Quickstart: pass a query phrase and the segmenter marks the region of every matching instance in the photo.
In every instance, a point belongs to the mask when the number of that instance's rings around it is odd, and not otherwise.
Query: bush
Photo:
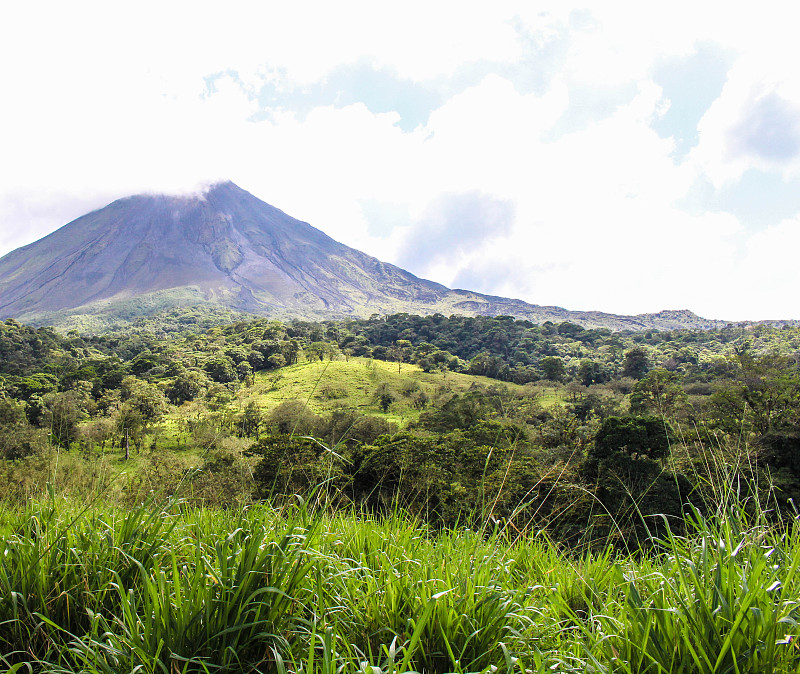
[[[624,452],[630,455],[655,459],[666,457],[669,453],[670,443],[670,438],[665,421],[657,417],[645,416],[647,417],[610,417],[604,420],[595,437],[594,449],[589,453],[596,458],[607,458],[616,452]]]
[[[281,403],[270,412],[267,419],[267,425],[272,427],[281,434],[317,435],[322,422],[321,418],[308,409],[307,404],[300,400],[291,400]]]
[[[321,443],[311,439],[282,433],[276,433],[264,437],[250,447],[247,453],[260,458],[253,471],[253,478],[258,498],[276,498],[298,494],[305,496],[324,483],[340,488],[344,486],[341,458]]]

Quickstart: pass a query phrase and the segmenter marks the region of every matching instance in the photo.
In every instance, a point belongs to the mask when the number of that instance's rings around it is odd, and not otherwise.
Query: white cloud
[[[658,7],[628,2],[592,4],[411,2],[391,7],[371,2],[290,4],[181,2],[159,3],[148,1],[125,6],[101,2],[11,4],[0,10],[0,86],[6,103],[0,108],[3,160],[0,164],[0,255],[118,197],[140,191],[187,191],[204,181],[226,178],[350,245],[393,262],[442,194],[480,193],[513,205],[514,218],[506,232],[485,237],[478,250],[458,248],[413,271],[449,284],[466,278],[485,285],[475,289],[573,308],[636,312],[683,306],[714,317],[757,318],[769,307],[752,288],[773,289],[791,273],[770,267],[771,247],[796,244],[796,219],[754,235],[727,213],[685,213],[677,206],[698,176],[722,187],[753,167],[797,176],[800,158],[758,152],[760,135],[743,145],[734,142],[765,98],[790,126],[800,108],[796,42],[779,2],[741,13],[722,3],[674,3]],[[402,131],[397,113],[374,114],[363,104],[318,106],[299,114],[288,96],[279,109],[261,110],[257,95],[267,83],[281,93],[312,87],[343,64],[372,63],[401,77],[453,92],[414,132]],[[682,161],[675,159],[672,139],[659,137],[651,123],[664,109],[663,93],[651,80],[652,66],[668,56],[689,54],[701,40],[710,40],[739,56],[724,89],[699,126],[699,145]],[[615,109],[584,111],[582,129],[550,134],[562,117],[578,106],[577,88],[635,92]],[[408,223],[377,235],[360,206],[366,200],[408,213]],[[503,67],[542,69],[544,89],[530,94]],[[564,39],[564,52],[540,65],[526,45],[538,48]],[[774,293],[771,314],[800,316],[800,309]],[[742,263],[766,273],[749,287],[741,281]],[[483,75],[459,91],[465,67]]]
[[[775,319],[800,316],[800,298],[796,291],[798,280],[796,254],[800,246],[800,216],[784,221],[755,234],[748,239],[745,253],[737,278],[739,282],[725,292],[731,303],[736,303],[744,307],[758,307],[758,317]]]
[[[672,142],[659,138],[648,124],[659,105],[660,90],[643,82],[638,96],[608,119],[553,142],[543,142],[538,135],[557,114],[549,113],[548,121],[537,127],[536,98],[516,95],[480,97],[503,110],[486,129],[486,109],[471,102],[472,91],[462,96],[465,106],[451,101],[458,123],[441,124],[449,131],[443,142],[436,134],[430,143],[442,142],[442,153],[436,157],[444,164],[449,156],[459,184],[472,184],[472,175],[477,174],[476,184],[490,185],[494,194],[512,193],[518,212],[511,234],[485,242],[469,253],[456,248],[446,264],[438,256],[427,268],[413,269],[450,285],[468,277],[476,290],[522,298],[532,302],[584,309],[598,308],[623,313],[636,313],[678,306],[696,307],[706,288],[715,296],[709,283],[734,262],[737,224],[731,216],[689,217],[673,204],[684,194],[695,174],[689,167],[676,167],[671,156]],[[703,309],[715,313],[715,304],[707,301]],[[500,82],[490,83],[495,92],[504,90]],[[439,123],[439,116],[432,116],[432,126]],[[507,148],[497,158],[497,147]]]
[[[787,178],[800,174],[800,78],[789,64],[780,60],[765,60],[763,54],[747,55],[738,60],[729,73],[728,80],[721,95],[713,104],[699,124],[700,142],[690,158],[712,181],[717,187],[739,179],[748,168],[781,171]],[[785,155],[769,151],[769,146],[783,145],[787,151]],[[800,56],[799,49],[793,62]],[[759,144],[765,148],[759,152]]]

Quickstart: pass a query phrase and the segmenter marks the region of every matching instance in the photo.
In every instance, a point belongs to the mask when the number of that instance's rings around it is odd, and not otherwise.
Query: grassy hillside
[[[441,396],[461,393],[478,388],[497,387],[498,383],[487,377],[451,372],[424,372],[419,366],[405,363],[401,364],[365,358],[352,357],[346,360],[342,359],[300,363],[269,373],[257,373],[253,387],[242,392],[239,404],[254,401],[267,412],[283,402],[297,400],[306,402],[309,409],[318,414],[329,413],[338,409],[354,409],[364,414],[379,415],[402,426],[418,418],[422,408],[415,404],[422,392],[431,402]],[[382,412],[379,402],[380,392],[388,391],[395,401],[390,404],[388,413]],[[560,397],[552,387],[537,387],[537,391],[546,391],[548,404],[554,404]],[[522,385],[503,384],[510,392],[519,393],[526,390]],[[526,391],[531,394],[530,386]]]

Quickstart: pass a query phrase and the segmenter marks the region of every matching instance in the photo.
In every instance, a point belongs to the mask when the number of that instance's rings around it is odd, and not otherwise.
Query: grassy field
[[[348,673],[431,672],[762,673],[798,671],[800,652],[797,645],[800,586],[800,533],[789,523],[771,523],[732,502],[706,519],[696,512],[687,537],[666,536],[653,556],[622,557],[610,549],[574,558],[539,537],[523,539],[497,525],[479,530],[431,531],[398,512],[381,522],[352,513],[332,514],[304,503],[278,511],[261,505],[238,512],[187,508],[178,501],[150,501],[129,511],[95,504],[82,508],[55,497],[17,510],[0,511],[0,528],[4,533],[0,563],[0,663],[11,672],[293,672]]]
[[[270,372],[264,371],[255,374],[252,386],[242,387],[231,400],[217,409],[218,414],[241,414],[248,404],[255,403],[265,417],[282,403],[301,401],[313,414],[324,415],[339,410],[353,410],[359,414],[382,418],[403,428],[418,419],[424,408],[415,403],[421,393],[431,401],[439,403],[453,395],[481,388],[497,387],[498,381],[486,377],[439,371],[426,373],[418,366],[361,358],[350,358],[346,360],[305,361]],[[203,456],[203,443],[191,442],[187,430],[187,421],[206,413],[198,407],[188,404],[169,412],[159,424],[156,441],[159,448],[177,452],[177,456],[187,458]],[[503,382],[502,387],[521,395],[535,395],[543,406],[548,407],[564,401],[562,389],[537,386],[525,387]],[[380,408],[379,399],[382,392],[390,393],[393,401],[386,413]]]
[[[304,362],[272,372],[257,372],[254,387],[243,390],[237,404],[242,407],[253,399],[265,412],[283,402],[297,400],[307,402],[309,409],[318,414],[326,413],[341,408],[355,409],[364,414],[381,416],[402,426],[419,417],[420,409],[414,406],[414,397],[423,391],[429,399],[467,392],[477,387],[486,389],[499,386],[497,380],[475,375],[439,371],[426,373],[418,365],[396,363],[362,358]],[[525,387],[510,383],[499,384],[513,393],[528,394],[535,393],[543,406],[548,407],[563,401],[560,390],[553,387]],[[387,414],[382,413],[378,400],[378,393],[387,390],[395,398]]]

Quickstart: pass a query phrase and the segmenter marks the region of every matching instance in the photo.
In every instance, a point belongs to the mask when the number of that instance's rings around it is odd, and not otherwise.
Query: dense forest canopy
[[[60,334],[49,328],[31,328],[10,319],[0,324],[0,448],[7,477],[24,494],[37,481],[22,478],[52,452],[67,453],[95,465],[104,456],[145,466],[125,488],[133,492],[145,483],[164,490],[189,481],[196,497],[221,504],[305,492],[326,480],[341,500],[374,510],[385,508],[400,494],[409,508],[441,523],[454,522],[487,506],[487,493],[493,493],[492,512],[545,526],[573,544],[585,534],[588,517],[599,536],[611,532],[601,513],[627,517],[625,538],[640,536],[644,514],[663,512],[679,515],[685,504],[701,500],[711,466],[706,452],[725,448],[725,463],[738,466],[732,447],[747,450],[747,462],[735,470],[783,508],[800,495],[800,366],[800,327],[759,325],[703,331],[612,332],[568,323],[538,325],[508,317],[418,316],[403,314],[359,320],[283,323],[265,318],[230,322],[226,317],[187,309],[144,320],[124,332],[102,335]],[[310,379],[305,394],[284,394],[292,377]],[[523,514],[515,509],[538,498],[537,508]]]

